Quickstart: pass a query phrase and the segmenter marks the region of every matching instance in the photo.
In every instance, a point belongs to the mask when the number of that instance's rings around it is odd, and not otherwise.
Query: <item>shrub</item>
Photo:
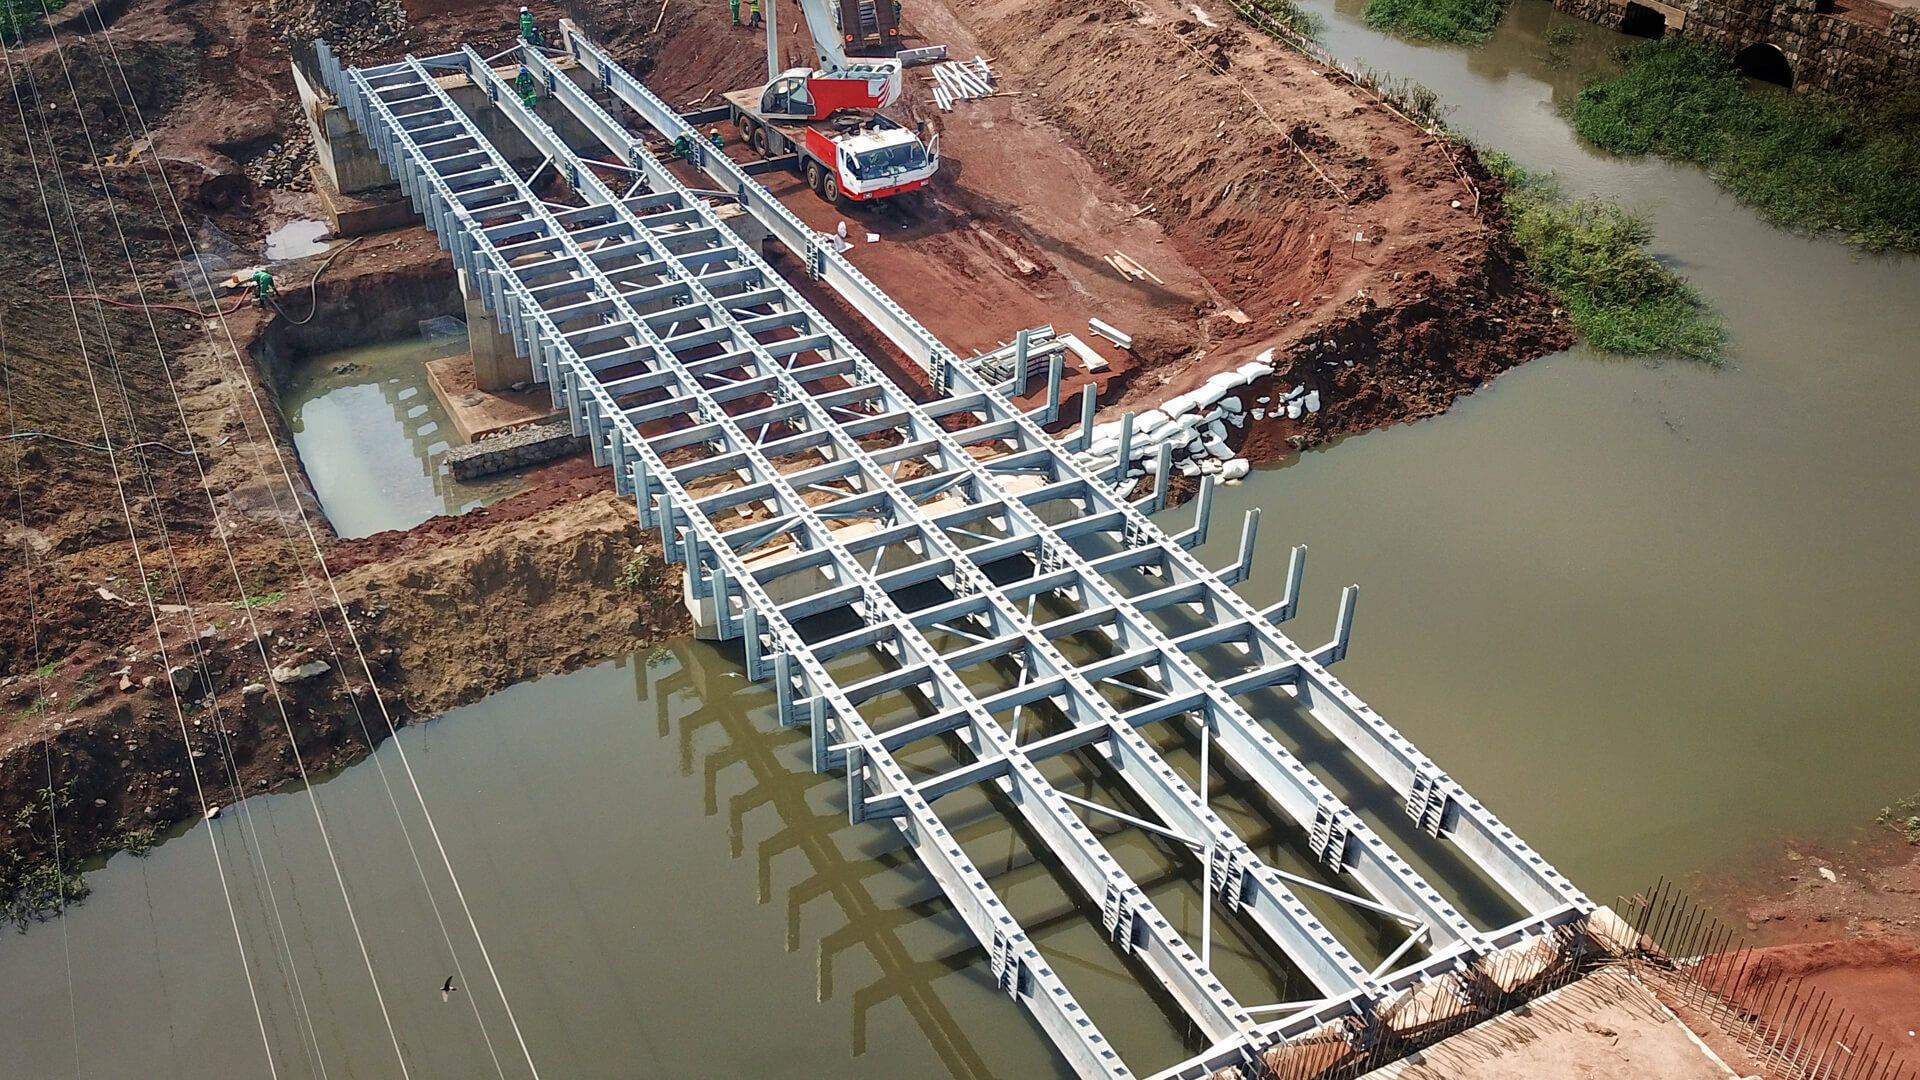
[[[1722,53],[1683,40],[1665,39],[1624,50],[1622,74],[1587,85],[1572,105],[1574,128],[1583,138],[1611,152],[1632,155],[1651,153],[1701,164],[1729,191],[1779,225],[1812,230],[1835,229],[1867,249],[1920,250],[1920,169],[1920,81],[1866,100],[1815,93],[1784,94],[1750,87]]]

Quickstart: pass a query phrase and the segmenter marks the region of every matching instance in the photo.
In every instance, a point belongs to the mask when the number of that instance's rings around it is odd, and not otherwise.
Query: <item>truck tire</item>
[[[755,123],[750,138],[750,145],[762,158],[771,157],[769,136],[765,128]]]
[[[824,198],[825,194],[825,186],[823,182],[823,170],[817,161],[810,159],[805,164],[805,178],[808,185],[814,192]]]
[[[753,137],[757,126],[752,119],[743,115],[735,118],[734,125],[742,142],[751,147],[753,143]]]

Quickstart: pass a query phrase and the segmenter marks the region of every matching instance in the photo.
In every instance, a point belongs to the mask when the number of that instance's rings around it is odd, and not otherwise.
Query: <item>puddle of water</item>
[[[320,238],[328,233],[328,226],[325,222],[310,220],[294,220],[281,225],[268,234],[265,243],[265,259],[272,262],[301,258],[325,252],[329,245]]]
[[[450,477],[442,456],[460,440],[428,381],[424,363],[450,353],[447,344],[413,340],[335,352],[303,361],[283,402],[299,455],[327,517],[341,537],[357,537],[388,530],[410,528],[435,516],[460,514],[519,491],[524,487],[522,475],[512,473],[465,484]]]

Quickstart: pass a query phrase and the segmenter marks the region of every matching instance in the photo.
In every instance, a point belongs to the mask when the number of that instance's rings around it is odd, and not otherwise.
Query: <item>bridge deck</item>
[[[1171,536],[1150,520],[1165,491],[1129,502],[1119,473],[1093,474],[1079,458],[1087,426],[1062,441],[1044,432],[1060,403],[1025,414],[978,368],[964,364],[720,152],[672,167],[650,154],[645,141],[697,133],[598,48],[568,28],[569,71],[535,48],[514,50],[545,87],[533,110],[475,50],[346,70],[320,45],[321,74],[453,258],[465,287],[493,313],[675,561],[685,565],[688,601],[710,636],[742,639],[750,676],[773,680],[782,724],[810,726],[815,768],[842,770],[853,820],[892,820],[987,954],[996,984],[1026,1007],[1079,1076],[1132,1076],[935,810],[943,795],[988,784],[1059,865],[1119,951],[1147,970],[1211,1048],[1160,1075],[1195,1076],[1252,1060],[1267,1047],[1343,1017],[1363,1031],[1382,1004],[1582,916],[1591,904],[1529,847],[1327,671],[1345,652],[1354,591],[1347,591],[1335,641],[1309,651],[1278,629],[1294,610],[1302,561],[1296,550],[1285,603],[1261,612],[1231,587],[1250,573],[1255,516],[1246,520],[1240,563],[1216,573],[1190,552],[1206,535],[1211,488],[1203,488],[1195,527]],[[1193,849],[1212,917],[1239,920],[1297,968],[1314,994],[1283,1006],[1239,1002],[1209,967],[1209,937],[1190,943],[1105,847],[1087,817],[1143,828]],[[1523,917],[1503,926],[1477,926],[1282,742],[1288,724],[1312,724],[1314,741],[1336,743],[1399,801],[1423,835],[1479,869]],[[897,386],[719,218],[714,191],[696,191],[675,172],[693,166],[768,227],[808,268],[926,369],[944,396],[922,405]],[[1264,861],[1204,796],[1216,753],[1306,834],[1320,877],[1286,872]],[[442,84],[464,75],[545,161],[519,168]],[[1128,794],[1130,811],[1059,789],[1045,767],[1060,755],[1092,755]],[[1353,904],[1391,930],[1390,946],[1342,939],[1297,894],[1303,888]],[[1150,725],[1180,725],[1200,743],[1200,779],[1190,784],[1141,732]],[[959,760],[937,776],[911,775],[898,756],[933,741]],[[544,202],[533,183],[549,169],[566,179],[573,203]],[[1299,707],[1257,717],[1248,705],[1280,692]],[[562,116],[601,145],[573,146],[553,126]],[[915,705],[914,719],[883,725],[902,694]],[[851,656],[882,659],[848,675]]]

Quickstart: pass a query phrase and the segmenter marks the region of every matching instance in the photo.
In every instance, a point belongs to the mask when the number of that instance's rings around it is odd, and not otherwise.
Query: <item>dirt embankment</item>
[[[1756,949],[1743,974],[1758,985],[1800,991],[1775,995],[1786,1002],[1817,992],[1891,1053],[1893,1061],[1920,1072],[1920,1067],[1920,991],[1920,849],[1891,828],[1877,824],[1832,842],[1789,844],[1776,858],[1699,880],[1694,886],[1709,906],[1745,922],[1734,927]]]
[[[1295,422],[1280,416],[1249,425],[1243,452],[1257,463],[1340,434],[1434,414],[1501,371],[1569,344],[1565,321],[1522,271],[1518,252],[1506,241],[1499,188],[1471,155],[1416,127],[1368,95],[1224,13],[1197,17],[1194,6],[1144,0],[1113,4],[1091,0],[986,0],[963,11],[1009,80],[1164,228],[1178,254],[1249,319],[1235,329],[1211,319],[1207,328],[1221,337],[1197,356],[1181,341],[1150,340],[1121,395],[1103,403],[1141,409],[1271,346],[1288,358],[1276,377],[1284,389],[1303,384],[1320,391],[1325,410]]]
[[[303,329],[244,306],[223,317],[188,291],[195,255],[245,267],[273,225],[315,211],[284,175],[304,136],[286,73],[285,28],[324,32],[355,49],[392,49],[396,5],[281,3],[264,10],[232,0],[184,6],[137,2],[117,7],[112,49],[86,18],[10,52],[9,102],[0,113],[0,182],[21,198],[0,201],[6,430],[0,464],[0,822],[0,894],[52,854],[45,791],[58,792],[61,850],[70,863],[189,820],[216,805],[361,756],[388,731],[514,682],[645,649],[688,630],[677,583],[603,472],[579,460],[533,476],[527,493],[467,516],[349,542],[333,537],[309,490],[274,394],[287,357],[363,341],[451,286],[443,255],[422,231],[371,237],[340,253],[314,291],[304,288],[319,259],[283,269],[287,310],[320,315]],[[434,18],[464,23],[447,40],[507,40],[515,5],[485,5]],[[63,299],[69,294],[108,296],[132,308]]]

